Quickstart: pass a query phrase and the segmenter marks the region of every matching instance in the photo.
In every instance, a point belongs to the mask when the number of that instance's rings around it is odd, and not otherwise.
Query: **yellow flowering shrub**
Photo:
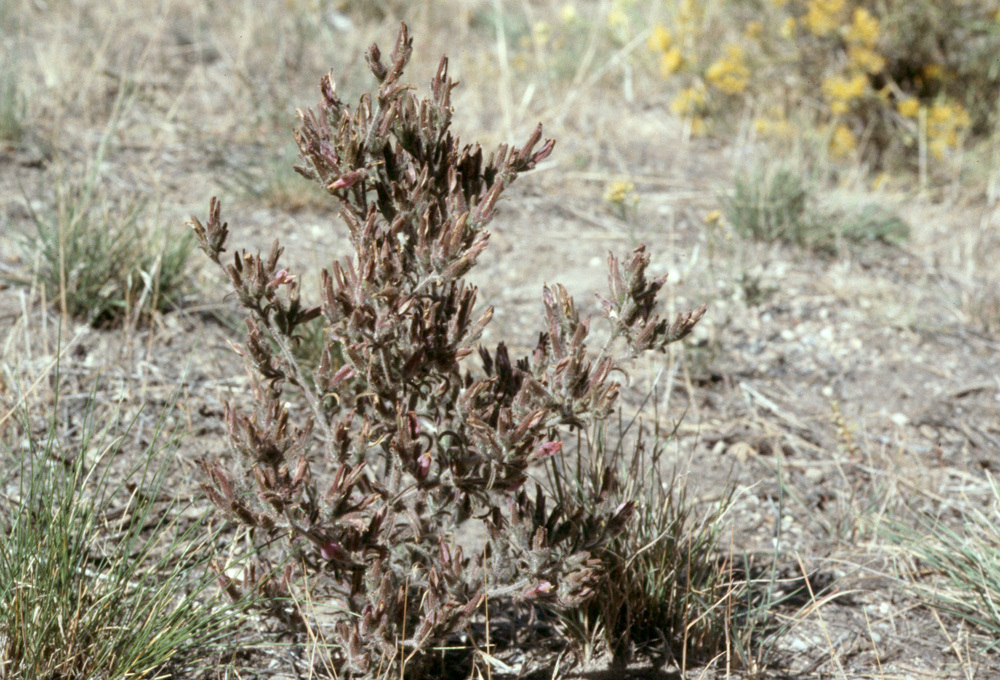
[[[845,124],[841,123],[834,128],[829,145],[829,152],[835,157],[842,158],[847,157],[853,154],[857,147],[857,139],[853,131]]]
[[[681,90],[674,98],[671,102],[670,108],[673,113],[680,116],[687,116],[699,113],[704,110],[706,102],[704,92],[698,87],[693,86]]]
[[[830,105],[831,112],[836,115],[840,115],[849,112],[851,102],[864,96],[868,89],[869,79],[860,73],[850,77],[832,76],[823,81],[822,90]]]
[[[930,108],[927,117],[927,131],[928,147],[933,155],[938,158],[942,158],[948,149],[957,147],[963,134],[967,131],[971,124],[971,117],[965,108],[956,102],[946,101],[935,102]]]
[[[725,56],[712,63],[705,72],[705,78],[714,87],[727,94],[734,95],[743,93],[746,88],[750,73],[744,62],[744,54],[741,46],[731,44],[726,47]]]
[[[837,30],[841,25],[840,17],[845,7],[845,0],[810,0],[807,4],[807,10],[802,20],[803,24],[816,36],[824,36]]]
[[[889,154],[895,159],[914,159],[917,146],[924,143],[934,157],[941,157],[960,146],[973,131],[993,129],[1000,115],[996,103],[1000,97],[1000,69],[996,69],[996,55],[1000,53],[1000,29],[996,29],[1000,0],[947,0],[947,10],[939,0],[774,0],[752,3],[736,0],[707,3],[690,0],[656,0],[663,9],[647,35],[651,72],[669,83],[671,112],[690,121],[695,135],[716,119],[751,111],[753,130],[762,137],[784,140],[810,130],[825,136],[831,156],[855,158],[860,154],[877,165]],[[781,101],[780,111],[767,104]],[[921,109],[926,109],[926,124],[922,123]],[[816,83],[821,97],[816,107]]]

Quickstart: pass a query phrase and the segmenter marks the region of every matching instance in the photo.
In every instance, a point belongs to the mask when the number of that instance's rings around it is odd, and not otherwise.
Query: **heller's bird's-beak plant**
[[[478,145],[462,145],[450,131],[452,79],[442,58],[425,100],[400,80],[413,48],[404,24],[386,64],[377,46],[370,47],[366,61],[379,86],[353,109],[341,102],[331,76],[323,77],[319,107],[299,113],[300,174],[321,184],[338,204],[355,252],[321,273],[319,300],[303,302],[297,277],[279,262],[283,249],[276,243],[265,257],[242,250],[225,257],[228,229],[213,198],[206,223],[191,220],[202,249],[226,271],[247,318],[246,342],[240,350],[252,377],[254,408],[249,414],[227,405],[228,433],[239,465],[205,462],[205,490],[212,502],[238,524],[250,527],[259,546],[283,536],[285,568],[249,567],[241,579],[219,576],[234,598],[248,591],[273,598],[272,613],[293,630],[332,642],[334,671],[341,677],[417,676],[441,646],[465,630],[477,612],[518,601],[568,608],[585,602],[607,567],[602,547],[630,522],[634,503],[609,504],[615,477],[610,468],[593,498],[554,506],[528,471],[539,460],[562,455],[561,435],[608,417],[616,406],[625,361],[685,337],[704,313],[704,306],[667,321],[654,313],[655,296],[664,281],[645,278],[649,258],[641,246],[621,261],[609,255],[610,294],[600,299],[610,338],[597,353],[587,350],[589,326],[562,285],[542,289],[546,325],[531,356],[512,361],[503,342],[491,351],[475,345],[492,318],[492,308],[476,309],[477,290],[463,280],[489,242],[486,229],[505,187],[549,156],[555,144],[536,129],[521,148],[502,145],[486,157]],[[303,325],[323,317],[327,346],[318,367],[307,371],[293,353]],[[453,533],[472,522],[483,527],[483,549],[458,545]],[[307,582],[311,601],[329,605],[334,619],[290,604]],[[478,352],[479,366],[463,360]]]

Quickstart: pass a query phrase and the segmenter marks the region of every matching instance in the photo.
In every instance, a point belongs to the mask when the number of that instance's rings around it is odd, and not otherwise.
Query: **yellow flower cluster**
[[[824,36],[840,28],[840,16],[845,6],[845,0],[809,0],[806,14],[802,17],[802,22],[814,35]]]
[[[666,52],[671,46],[673,41],[673,37],[669,30],[659,24],[654,26],[647,41],[647,45],[651,52]]]
[[[925,80],[938,80],[943,78],[944,74],[944,68],[939,64],[927,64],[922,69],[922,75]]]
[[[675,115],[688,119],[690,125],[689,129],[692,136],[700,136],[706,132],[707,127],[703,116],[707,109],[706,104],[705,92],[702,86],[695,85],[681,90],[671,101],[670,108]]]
[[[693,86],[681,90],[673,99],[670,107],[672,112],[677,115],[682,116],[692,115],[702,112],[705,107],[705,99],[704,92],[698,87]]]
[[[879,30],[880,27],[878,19],[872,16],[870,12],[863,7],[855,7],[851,22],[844,32],[844,39],[848,42],[854,45],[862,45],[866,47],[875,47],[875,43],[878,42]]]
[[[635,192],[635,185],[631,182],[622,180],[618,180],[610,183],[604,196],[605,201],[619,207],[624,206],[628,203],[633,204],[637,202],[638,196]]]
[[[744,53],[740,46],[733,44],[727,46],[725,56],[712,63],[705,72],[705,78],[714,87],[727,94],[734,95],[743,93],[747,86],[750,72],[744,61]]]
[[[885,66],[885,59],[874,49],[880,34],[880,22],[864,8],[855,8],[851,24],[844,28],[844,37],[848,45],[848,54],[852,67],[874,74],[879,73]]]
[[[910,118],[914,118],[919,114],[920,104],[918,99],[914,97],[907,97],[897,102],[896,107],[900,115]]]
[[[868,10],[859,7],[854,10],[852,18],[852,22],[845,30],[845,39],[850,44],[873,48],[877,42],[880,34],[880,23],[878,19],[872,16]]]
[[[775,139],[792,139],[795,135],[795,128],[788,120],[784,112],[779,108],[775,108],[771,110],[769,115],[759,117],[754,120],[754,129],[758,134]]]
[[[841,115],[848,112],[852,101],[859,99],[865,94],[868,88],[868,78],[862,74],[857,74],[851,77],[835,76],[829,77],[823,81],[822,86],[823,92],[830,104],[831,112],[835,115]]]
[[[650,50],[660,54],[659,65],[661,76],[667,78],[679,70],[685,61],[681,49],[673,44],[673,36],[664,26],[658,25],[653,28],[647,43]]]
[[[958,147],[963,133],[971,126],[971,119],[967,110],[960,104],[946,100],[934,103],[930,108],[927,117],[927,130],[928,146],[932,154],[937,158],[942,158],[948,149]]]
[[[861,46],[850,46],[848,49],[848,55],[852,66],[871,74],[876,74],[882,71],[885,66],[885,59],[875,51],[869,48]]]
[[[687,62],[684,50],[691,50],[693,39],[697,37],[697,23],[699,19],[700,5],[693,0],[681,0],[678,6],[674,26],[677,36],[661,24],[654,26],[647,42],[649,49],[660,57],[658,62],[660,74],[664,79],[668,78],[683,68]]]
[[[845,124],[841,123],[834,128],[829,145],[829,152],[835,157],[842,158],[850,156],[855,150],[857,146],[857,139],[852,130]]]

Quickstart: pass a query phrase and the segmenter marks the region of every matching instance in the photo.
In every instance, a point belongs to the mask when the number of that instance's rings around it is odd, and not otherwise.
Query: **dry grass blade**
[[[915,563],[917,568],[905,568],[903,574],[911,592],[927,605],[964,620],[987,641],[986,647],[994,647],[1000,636],[1000,552],[996,549],[1000,544],[1000,485],[990,477],[988,486],[989,496],[985,511],[978,504],[970,502],[961,510],[961,529],[957,529],[949,522],[924,512],[916,516],[916,528],[911,528],[899,521],[890,521],[883,526],[882,531],[904,559],[902,564]]]

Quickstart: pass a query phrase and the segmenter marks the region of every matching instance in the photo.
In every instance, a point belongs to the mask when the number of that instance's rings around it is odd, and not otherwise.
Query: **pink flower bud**
[[[332,541],[326,541],[320,548],[320,553],[323,558],[327,560],[336,560],[341,561],[346,557],[346,553],[339,543]]]
[[[552,456],[560,452],[563,445],[561,441],[556,441],[552,442],[546,442],[541,445],[535,455],[535,459],[544,459]]]
[[[406,415],[410,438],[415,438],[420,435],[421,429],[419,421],[416,415],[413,411],[409,411]]]
[[[425,452],[418,458],[416,476],[421,480],[425,479],[429,473],[431,462],[431,457],[429,452]]]
[[[327,186],[329,190],[338,190],[344,188],[348,188],[354,185],[364,177],[364,173],[360,171],[354,171],[345,174]]]
[[[280,269],[275,275],[271,282],[267,283],[267,288],[271,289],[275,289],[282,285],[287,285],[293,283],[296,277],[288,272],[286,269]]]
[[[553,588],[552,584],[545,580],[543,580],[534,586],[526,590],[521,596],[525,599],[532,598],[547,594],[551,592]]]
[[[333,386],[351,378],[356,374],[350,365],[345,364],[330,378],[328,386],[332,387]]]
[[[539,151],[535,153],[531,160],[535,163],[539,163],[546,159],[552,152],[555,145],[555,140],[547,140]]]

